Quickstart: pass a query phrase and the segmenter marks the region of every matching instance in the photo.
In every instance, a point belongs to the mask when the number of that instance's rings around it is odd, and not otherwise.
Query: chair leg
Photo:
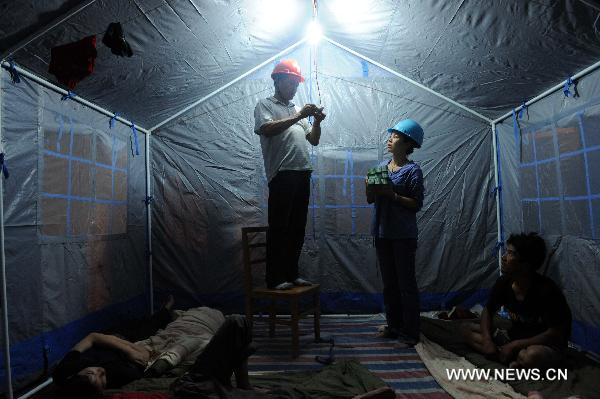
[[[320,340],[320,313],[321,315],[320,306],[320,294],[317,290],[314,295],[314,328],[315,342],[319,342]]]
[[[269,311],[269,337],[272,338],[275,336],[276,316],[276,300],[272,299],[270,304]]]
[[[247,321],[249,322],[251,327],[253,326],[253,298],[249,296],[246,297],[245,312]]]
[[[291,317],[292,339],[292,358],[295,358],[299,356],[299,312],[298,299],[296,298],[291,301]]]

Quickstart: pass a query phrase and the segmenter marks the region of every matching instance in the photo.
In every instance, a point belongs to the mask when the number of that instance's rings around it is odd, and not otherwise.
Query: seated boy
[[[507,249],[501,260],[502,275],[496,282],[492,289],[487,303],[482,313],[480,324],[468,326],[464,332],[468,343],[477,351],[489,357],[495,358],[502,363],[514,367],[546,369],[559,366],[562,353],[567,347],[571,329],[572,315],[565,298],[558,286],[549,278],[537,273],[544,261],[546,254],[546,247],[543,239],[535,233],[511,235],[507,241]],[[493,316],[503,305],[511,320],[511,327],[506,331],[493,328]]]

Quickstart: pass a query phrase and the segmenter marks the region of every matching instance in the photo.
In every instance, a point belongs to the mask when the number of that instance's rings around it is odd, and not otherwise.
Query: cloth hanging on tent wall
[[[67,86],[72,91],[80,81],[91,74],[94,70],[96,55],[97,57],[96,42],[96,36],[89,36],[79,41],[55,47],[51,49],[51,60],[49,68],[49,72],[56,76],[57,80],[61,83]]]
[[[130,57],[134,54],[129,44],[126,40],[124,34],[123,28],[119,22],[110,23],[105,34],[102,40],[103,44],[110,48],[112,53],[119,56],[125,56]]]

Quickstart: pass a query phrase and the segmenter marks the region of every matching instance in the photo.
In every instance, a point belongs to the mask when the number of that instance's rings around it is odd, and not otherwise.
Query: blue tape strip
[[[592,203],[591,198],[591,192],[590,171],[587,153],[584,153],[584,162],[586,182],[586,186],[587,196],[589,197],[588,204],[588,211],[589,213],[591,230],[593,239],[597,239],[596,232],[596,227],[594,221],[594,215]],[[580,138],[583,148],[586,149],[585,130],[583,120],[583,116],[582,112],[578,112],[578,119],[580,135]]]
[[[570,87],[573,83],[571,77],[567,77],[567,78],[563,87],[563,92],[566,98],[571,96]]]
[[[5,179],[8,179],[10,174],[6,165],[5,157],[5,153],[1,152],[3,153],[0,153],[0,162],[2,175],[3,175]]]
[[[116,119],[121,115],[117,112],[115,112],[113,116],[113,117],[110,118],[109,123],[109,129],[112,129],[115,125]]]
[[[77,96],[76,95],[74,92],[68,91],[67,94],[66,94],[61,97],[61,101],[65,101],[69,99],[72,99]]]
[[[123,168],[113,167],[110,165],[105,164],[96,162],[96,163],[88,159],[81,158],[76,156],[72,156],[45,149],[43,153],[59,158],[69,160],[73,160],[82,163],[96,166],[110,170],[119,171],[127,174],[127,170]]]
[[[42,192],[40,193],[43,197],[50,198],[59,199],[63,199],[69,201],[91,202],[103,204],[116,205],[126,205],[128,201],[123,201],[108,199],[104,199],[78,196],[74,195],[70,195],[51,193]]]
[[[134,155],[139,155],[139,147],[137,130],[136,129],[135,124],[132,124],[131,127],[133,136],[135,153],[133,154],[133,148],[132,150],[132,154]]]
[[[369,66],[367,61],[363,60],[361,60],[362,73],[362,77],[367,78],[369,74]]]
[[[528,107],[527,108],[526,101],[524,100],[521,105],[521,107],[519,111],[518,118],[521,119],[523,118],[524,112],[526,112]]]
[[[20,74],[17,70],[13,60],[11,58],[9,61],[8,59],[9,66],[8,70],[11,77],[11,79],[14,84],[17,84],[21,82]]]

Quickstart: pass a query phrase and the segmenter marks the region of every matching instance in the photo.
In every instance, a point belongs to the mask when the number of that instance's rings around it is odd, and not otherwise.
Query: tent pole
[[[498,147],[496,129],[496,123],[492,121],[491,125],[491,129],[493,149],[494,169],[495,187],[497,188],[495,197],[496,199],[497,232],[497,242],[502,242],[503,239],[502,234],[502,219],[500,199],[501,191],[500,185],[499,164],[500,160],[499,159]],[[498,270],[500,274],[502,250],[499,245],[497,254],[498,258]]]
[[[10,352],[9,330],[8,315],[6,273],[6,264],[4,242],[5,233],[4,228],[3,188],[4,178],[2,175],[2,171],[0,169],[0,248],[1,270],[0,272],[2,281],[2,298],[3,332],[3,340],[4,360],[6,376],[6,383],[7,387],[6,398],[11,399],[13,398]],[[2,143],[3,136],[2,125],[2,109],[3,105],[2,78],[0,75],[0,152],[4,152],[4,147]]]
[[[152,200],[151,179],[150,146],[150,134],[145,135],[145,163],[146,185],[146,220],[147,224],[146,235],[148,268],[150,299],[150,314],[154,314],[154,304],[153,281],[153,265],[152,242],[151,210],[152,212],[151,204]]]
[[[234,84],[253,73],[259,69],[291,51],[305,42],[308,39],[304,38],[261,63],[228,83],[207,95],[193,103],[149,129],[150,132],[152,132],[195,107]]]
[[[27,399],[31,397],[36,393],[40,391],[44,388],[49,385],[54,381],[51,377],[44,382],[31,390],[23,394],[22,396],[18,397],[18,399]]]
[[[46,88],[63,95],[67,95],[69,92],[18,66],[15,65],[15,68],[19,74],[37,83]],[[111,118],[114,117],[114,113],[107,110],[77,95],[71,98],[71,101],[75,101]],[[133,125],[133,122],[119,116],[114,119],[130,127]],[[150,132],[136,124],[136,129],[145,134],[150,134]],[[2,62],[0,65],[9,71],[11,65],[7,62]]]
[[[325,36],[324,35],[323,39],[340,48],[382,69],[436,96],[446,101],[479,118],[488,123],[492,123],[491,119],[447,97],[408,77],[386,66],[343,45]]]
[[[556,85],[542,93],[530,100],[525,103],[525,106],[528,106],[534,103],[563,88],[565,81]],[[570,78],[574,81],[586,75],[599,68],[600,68],[600,60],[594,64],[588,67],[574,75]],[[500,123],[512,115],[512,110],[498,118],[493,121],[494,125]],[[513,110],[518,113],[523,107],[522,105],[518,107]]]

